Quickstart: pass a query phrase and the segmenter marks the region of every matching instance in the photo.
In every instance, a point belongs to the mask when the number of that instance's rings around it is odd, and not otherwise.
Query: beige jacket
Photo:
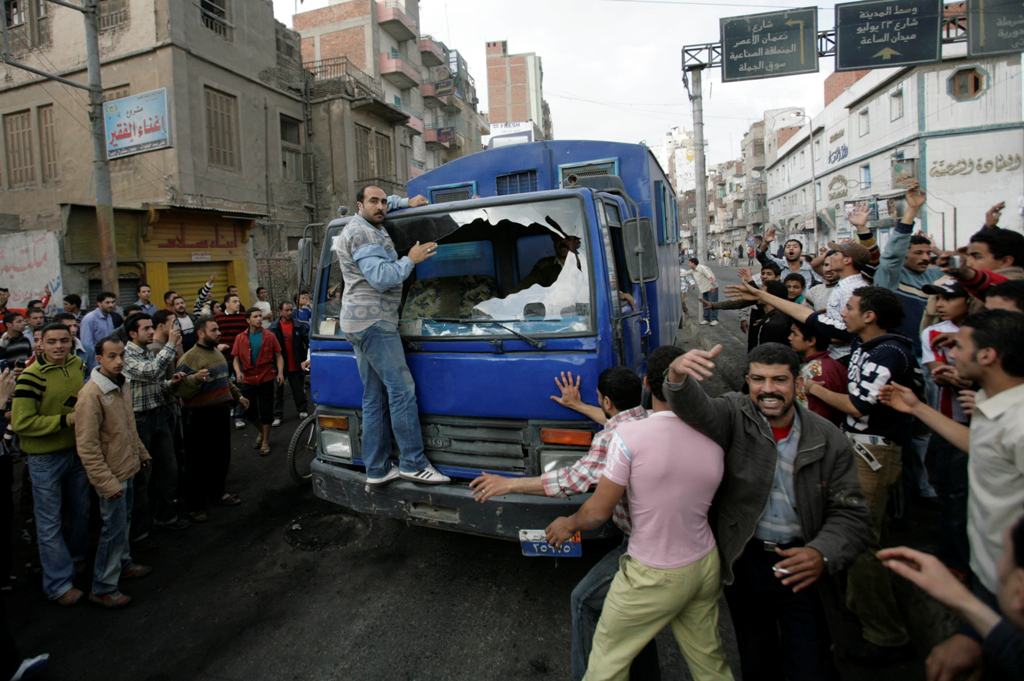
[[[79,392],[74,414],[77,451],[91,483],[102,497],[111,498],[121,491],[123,481],[130,479],[140,470],[141,463],[151,458],[137,434],[129,382],[125,381],[119,385],[102,374],[97,366],[93,371],[90,379]]]

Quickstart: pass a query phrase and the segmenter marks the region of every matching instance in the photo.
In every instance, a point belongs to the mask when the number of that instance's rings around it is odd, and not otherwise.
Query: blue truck
[[[533,476],[570,465],[586,452],[596,425],[548,398],[557,391],[553,379],[565,370],[581,377],[585,400],[594,402],[597,377],[606,368],[623,364],[641,372],[649,350],[674,340],[681,312],[678,260],[678,219],[674,191],[652,153],[644,145],[591,141],[542,141],[487,150],[455,160],[410,181],[407,194],[427,196],[430,205],[389,213],[385,225],[401,255],[415,242],[437,241],[437,255],[418,265],[404,287],[400,329],[415,382],[426,453],[433,465],[453,479],[453,484],[430,488],[399,481],[380,488],[368,489],[360,456],[361,384],[351,346],[338,328],[342,281],[333,243],[349,218],[340,218],[327,225],[318,264],[312,267],[315,305],[311,328],[311,394],[315,405],[317,453],[311,467],[315,495],[358,512],[474,534],[515,539],[522,528],[544,528],[553,517],[573,512],[587,495],[555,498],[511,494],[479,505],[473,498],[468,483],[483,471],[512,476]]]

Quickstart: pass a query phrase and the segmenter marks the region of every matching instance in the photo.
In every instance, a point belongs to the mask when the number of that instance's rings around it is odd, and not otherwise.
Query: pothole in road
[[[334,512],[322,512],[299,516],[291,521],[285,532],[285,539],[291,545],[304,551],[320,551],[327,548],[355,546],[370,534],[371,524],[367,518]]]

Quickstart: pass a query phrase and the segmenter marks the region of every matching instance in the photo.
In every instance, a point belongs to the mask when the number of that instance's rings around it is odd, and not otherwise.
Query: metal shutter
[[[600,175],[616,175],[616,161],[613,159],[604,161],[591,162],[561,166],[561,183],[564,184],[568,175],[574,175],[578,177],[584,177]]]
[[[211,273],[216,275],[212,295],[212,299],[221,299],[225,294],[228,284],[238,285],[241,292],[247,289],[247,282],[231,282],[227,280],[229,263],[225,261],[215,261],[213,262],[187,263],[169,263],[168,272],[170,288],[186,299],[186,309],[191,312],[199,290],[204,286]],[[164,291],[153,291],[153,299],[160,308]]]
[[[137,299],[136,289],[140,281],[137,277],[119,277],[118,282],[119,292],[118,307],[121,309],[128,305],[134,304]],[[96,305],[96,297],[103,289],[101,279],[90,279],[88,285],[88,300],[83,300],[82,309],[87,312],[92,310]],[[51,301],[51,306],[60,304],[60,300]]]

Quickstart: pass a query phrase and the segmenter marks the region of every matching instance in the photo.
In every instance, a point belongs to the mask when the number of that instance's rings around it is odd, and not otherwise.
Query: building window
[[[129,17],[129,4],[128,0],[99,0],[98,7],[98,20],[100,31],[110,30],[127,25]]]
[[[280,122],[281,155],[282,163],[282,175],[284,179],[298,182],[303,180],[302,163],[301,121],[282,114],[279,118]]]
[[[976,98],[984,91],[986,84],[986,75],[980,69],[974,68],[969,68],[956,71],[950,78],[948,84],[948,89],[951,96],[958,101],[968,101]]]
[[[56,180],[59,176],[59,167],[56,149],[56,136],[54,126],[54,114],[53,105],[46,105],[38,108],[37,111],[40,145],[41,178],[44,183]]]
[[[822,191],[821,182],[815,182],[815,200],[820,203],[822,199]]]
[[[902,89],[899,89],[891,93],[890,98],[890,120],[895,121],[902,118],[904,115],[904,99]]]
[[[32,135],[30,111],[25,111],[4,115],[3,121],[6,156],[6,163],[9,187],[13,188],[31,185],[35,180],[34,172],[35,168],[32,146]]]
[[[232,39],[233,26],[230,22],[230,0],[200,0],[199,4],[202,24],[207,28],[222,37],[228,40]]]
[[[804,167],[806,164],[806,150],[801,150],[799,157],[800,161],[800,167]]]
[[[370,158],[371,130],[367,127],[356,124],[355,127],[356,177],[357,181],[367,180],[371,178],[372,174],[370,167],[371,163]]]
[[[375,149],[376,171],[377,177],[384,179],[390,179],[396,175],[393,168],[393,155],[392,151],[391,138],[387,135],[377,132],[375,135]]]
[[[870,189],[872,184],[871,169],[869,163],[864,165],[860,166],[860,179],[861,189]]]
[[[5,18],[8,26],[10,28],[24,24],[26,20],[26,0],[5,0],[4,5]]]
[[[869,112],[867,108],[860,110],[858,115],[859,131],[859,136],[863,137],[870,132],[870,125]]]
[[[205,92],[208,164],[212,166],[230,170],[237,170],[239,166],[238,117],[237,97],[206,87]]]

